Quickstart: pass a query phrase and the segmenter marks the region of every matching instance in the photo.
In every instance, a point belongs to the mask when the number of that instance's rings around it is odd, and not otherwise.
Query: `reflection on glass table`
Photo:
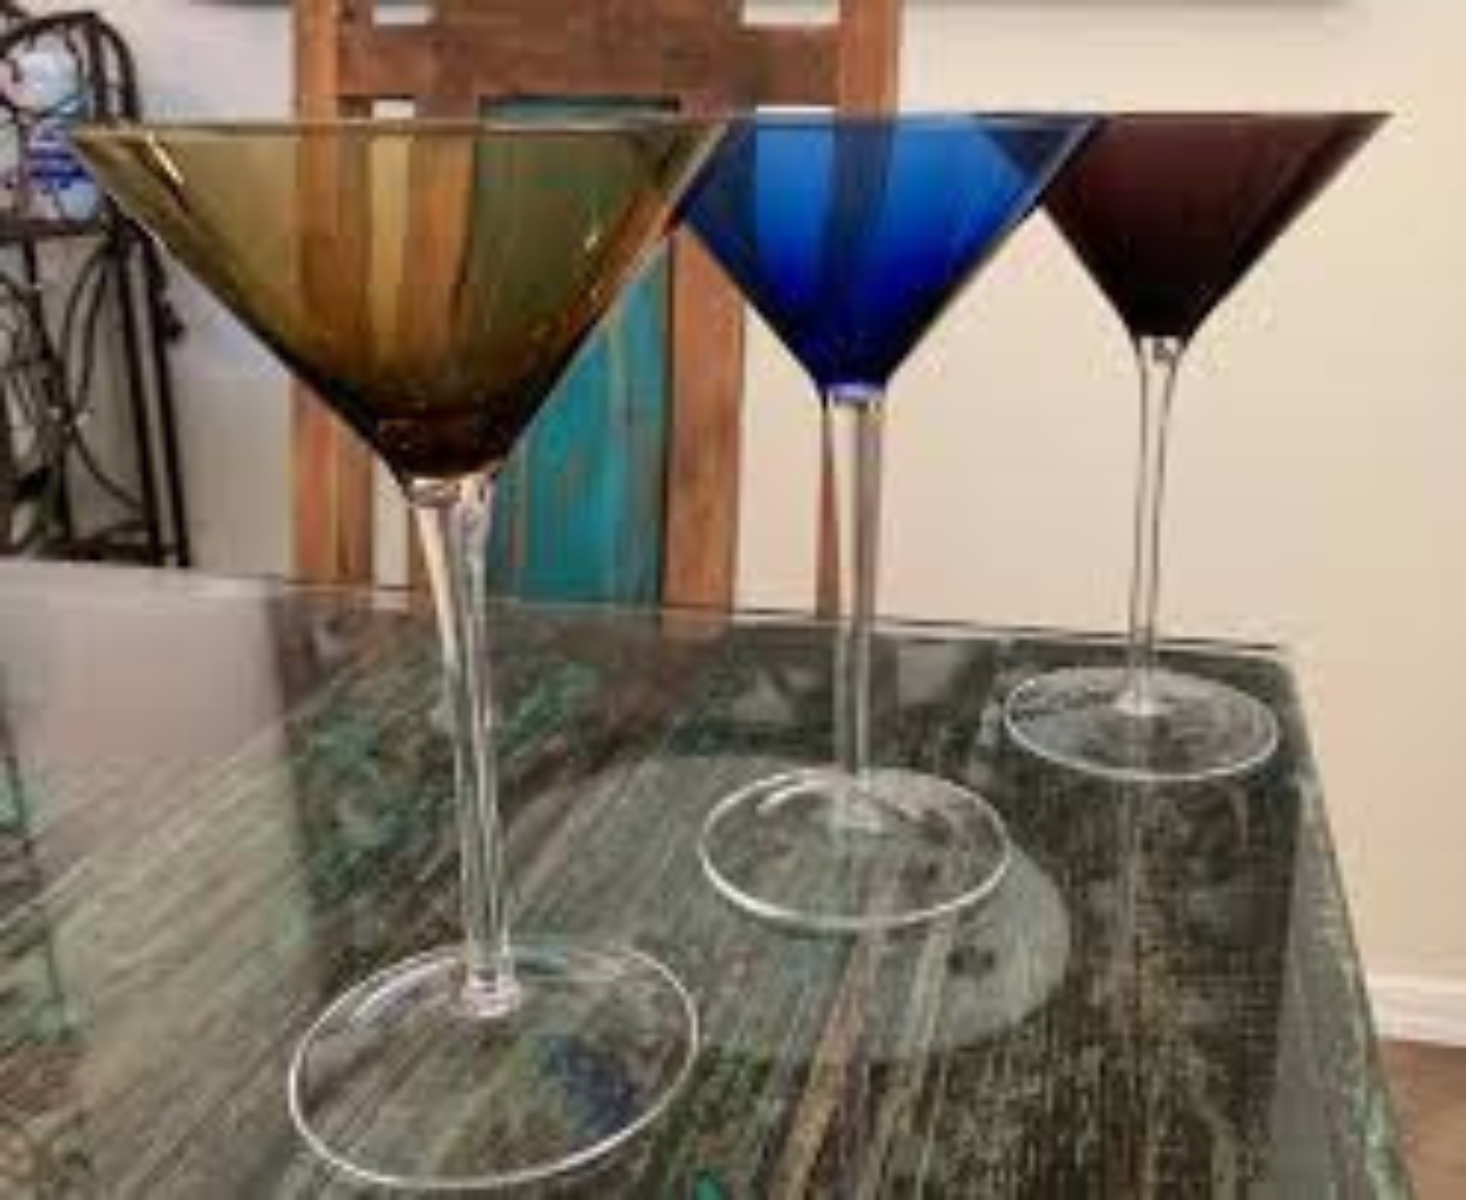
[[[78,1069],[86,1053],[61,968],[47,904],[46,873],[38,854],[36,800],[12,733],[4,673],[0,671],[0,934],[7,953],[0,980],[0,1035],[24,1040],[36,1047],[44,1070],[31,1080],[0,1069],[0,1195],[93,1195],[99,1184],[89,1158],[85,1107],[79,1095]]]
[[[1220,646],[1177,647],[1178,664],[1266,698],[1282,723],[1281,749],[1266,768],[1223,784],[1126,789],[1054,768],[1005,744],[999,705],[1015,681],[1067,661],[1105,661],[1114,642],[888,624],[872,637],[872,670],[885,713],[872,748],[882,761],[951,778],[988,796],[1023,849],[994,903],[907,931],[855,939],[809,936],[749,919],[708,887],[693,851],[706,816],[750,767],[822,759],[827,747],[828,626],[790,619],[726,619],[500,606],[495,649],[506,836],[516,868],[513,912],[527,926],[598,944],[618,942],[662,960],[699,997],[704,1047],[685,1087],[663,1118],[597,1169],[566,1178],[554,1194],[610,1200],[663,1196],[1098,1196],[1401,1194],[1406,1188],[1318,786],[1288,669],[1274,654]],[[28,1130],[69,1121],[90,1174],[107,1195],[314,1196],[354,1194],[294,1136],[280,1082],[294,1045],[327,1002],[355,980],[453,934],[457,894],[448,736],[427,719],[442,694],[432,627],[402,596],[293,590],[115,572],[0,566],[0,673],[18,777],[31,803],[34,885],[0,915],[0,996],[26,967],[17,920],[43,921],[61,982],[42,1020],[0,1006],[0,1074],[12,1117]],[[547,1062],[611,1114],[625,1102],[617,1077],[585,1044],[565,1041]],[[73,1023],[68,1086],[46,1091],[58,1064],[44,1030],[64,1013]],[[412,1122],[385,1105],[365,1117]]]

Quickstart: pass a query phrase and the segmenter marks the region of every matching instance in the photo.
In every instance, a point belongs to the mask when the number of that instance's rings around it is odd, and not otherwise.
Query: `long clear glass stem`
[[[465,976],[463,999],[467,1010],[486,1017],[506,1012],[518,1002],[519,991],[510,954],[502,828],[498,807],[498,770],[491,733],[491,698],[481,581],[473,577],[484,561],[474,542],[486,536],[493,486],[485,476],[459,481],[414,483],[408,490],[417,521],[437,615],[454,744]]]
[[[834,447],[839,421],[832,414],[833,405],[825,401],[821,404],[820,443],[820,482],[817,511],[816,613],[824,620],[838,620],[841,611],[840,546]]]
[[[1126,683],[1117,703],[1132,716],[1150,717],[1159,711],[1153,685],[1157,658],[1157,628],[1161,578],[1163,514],[1167,475],[1168,435],[1184,343],[1176,339],[1140,337],[1134,342],[1140,378],[1141,413],[1138,480],[1135,500],[1133,566],[1130,588]]]
[[[841,617],[835,631],[835,752],[838,764],[855,780],[863,779],[870,767],[872,629],[875,611],[881,508],[883,397],[879,392],[836,390],[825,397],[832,438]]]

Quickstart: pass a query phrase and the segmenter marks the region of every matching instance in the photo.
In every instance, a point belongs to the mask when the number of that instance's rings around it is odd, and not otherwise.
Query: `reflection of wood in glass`
[[[103,182],[404,477],[449,478],[500,464],[668,219],[670,203],[709,133],[708,126],[676,121],[617,124],[609,121],[570,124],[264,126],[226,132],[204,128],[92,134],[81,142]]]
[[[1164,115],[1112,117],[1047,197],[1048,210],[1133,335],[1188,339],[1216,306],[1374,132],[1384,118],[1370,114],[1314,115]]]
[[[33,1195],[93,1194],[96,1182],[87,1153],[84,1115],[75,1079],[82,1052],[65,991],[45,902],[47,881],[37,856],[30,799],[7,716],[4,690],[0,687],[0,914],[5,914],[5,952],[0,979],[0,1040],[28,1048],[25,1053],[0,1055],[0,1195]]]

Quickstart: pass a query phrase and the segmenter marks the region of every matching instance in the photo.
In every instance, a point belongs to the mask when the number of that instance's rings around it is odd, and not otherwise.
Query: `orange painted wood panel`
[[[292,389],[292,444],[291,448],[293,561],[296,575],[311,581],[334,583],[366,583],[373,578],[373,457],[351,431],[297,382]],[[372,6],[363,0],[301,0],[294,6],[296,109],[301,116],[317,118],[361,113],[364,106],[341,98],[337,44],[343,27],[369,20]],[[307,163],[301,202],[306,214],[326,212],[319,204],[332,185],[330,180],[312,176]],[[321,303],[349,302],[339,281],[315,280],[311,286],[331,290]]]

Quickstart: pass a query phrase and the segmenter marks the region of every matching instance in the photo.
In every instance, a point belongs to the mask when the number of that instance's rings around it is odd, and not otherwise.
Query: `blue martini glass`
[[[705,824],[698,849],[705,871],[726,898],[763,918],[805,929],[850,933],[915,925],[981,901],[999,885],[1009,862],[1008,836],[996,811],[976,793],[949,780],[871,763],[870,674],[877,566],[882,426],[888,381],[944,309],[1040,202],[1049,184],[1095,126],[1089,117],[951,114],[883,118],[772,114],[751,119],[728,135],[688,207],[691,227],[809,374],[818,392],[834,449],[842,617],[835,630],[834,763],[761,778],[719,802]]]

